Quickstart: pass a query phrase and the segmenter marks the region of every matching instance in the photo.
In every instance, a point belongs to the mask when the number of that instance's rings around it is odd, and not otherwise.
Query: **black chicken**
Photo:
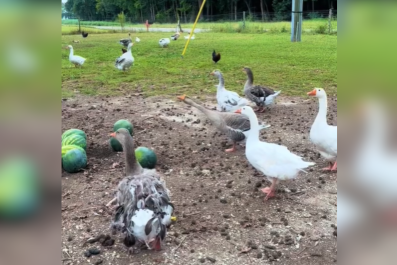
[[[212,54],[212,61],[213,59],[214,63],[217,63],[221,58],[221,54],[220,53],[216,53],[215,50],[214,50]]]
[[[88,36],[88,33],[85,33],[83,30],[82,33],[82,37],[85,38]]]

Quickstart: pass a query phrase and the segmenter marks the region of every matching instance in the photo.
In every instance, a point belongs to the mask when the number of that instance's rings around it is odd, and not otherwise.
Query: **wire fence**
[[[275,13],[263,12],[265,13],[251,12],[238,12],[236,13],[222,14],[214,15],[202,14],[199,20],[199,23],[208,22],[215,22],[215,23],[244,21],[253,22],[272,22],[291,21],[291,12]],[[133,17],[125,16],[125,22],[133,24],[143,24],[147,19],[150,24],[156,23],[163,24],[168,24],[177,23],[178,17],[161,14],[157,14],[154,20],[152,19],[144,17]],[[316,11],[305,11],[301,14],[304,20],[328,19],[330,15],[330,10],[318,10]],[[98,26],[111,23],[119,23],[117,16],[97,16],[99,17],[88,20],[80,20],[80,22],[87,22],[83,24],[87,24],[90,21],[94,26],[96,21]],[[74,24],[78,23],[77,17],[70,13],[62,13],[62,24]],[[180,23],[193,23],[196,17],[193,13],[192,15],[182,16],[180,18]],[[332,10],[331,20],[336,21],[337,19],[337,10]]]

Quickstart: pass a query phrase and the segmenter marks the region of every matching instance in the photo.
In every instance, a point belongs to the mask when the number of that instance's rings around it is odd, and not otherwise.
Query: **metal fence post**
[[[245,29],[245,11],[243,11],[243,29]]]
[[[329,12],[328,25],[328,30],[330,35],[332,30],[332,26],[331,21],[332,23],[333,10],[334,9],[330,8]]]

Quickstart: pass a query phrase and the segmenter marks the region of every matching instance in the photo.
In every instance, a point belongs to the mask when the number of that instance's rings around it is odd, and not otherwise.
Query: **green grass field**
[[[185,93],[194,95],[215,93],[217,81],[208,75],[213,69],[220,69],[224,74],[226,88],[241,93],[246,79],[245,75],[241,70],[243,66],[249,66],[253,71],[256,84],[260,84],[283,90],[283,95],[303,95],[315,87],[324,87],[329,94],[336,93],[337,87],[337,35],[302,35],[302,43],[290,43],[290,34],[284,33],[244,34],[232,33],[206,33],[196,34],[196,39],[191,41],[184,58],[180,59],[185,43],[184,37],[172,42],[168,48],[160,48],[157,41],[161,38],[169,37],[170,33],[150,33],[142,32],[131,34],[134,40],[136,35],[141,39],[141,43],[135,43],[133,50],[135,65],[127,72],[121,72],[114,67],[114,60],[121,55],[121,45],[118,44],[118,39],[127,37],[125,33],[102,34],[92,34],[84,40],[80,35],[62,35],[62,47],[70,44],[74,45],[75,53],[88,59],[81,69],[73,67],[68,60],[68,50],[62,49],[62,97],[71,97],[77,92],[87,95],[121,95],[134,92],[139,87],[146,96],[164,94],[175,95]],[[222,53],[222,60],[215,66],[211,59],[211,55],[213,48]],[[78,39],[81,43],[71,43]]]
[[[290,32],[291,23],[287,21],[281,22],[246,22],[246,26],[244,30],[242,28],[243,23],[240,21],[235,22],[208,22],[198,23],[196,27],[202,29],[209,29],[215,32],[228,32],[228,33],[244,31],[248,33],[262,33],[265,31],[272,31],[276,32],[285,31]],[[328,19],[312,19],[310,20],[304,20],[302,27],[304,33],[318,30],[320,26],[328,28]],[[97,21],[82,21],[81,26],[85,31],[95,30],[94,26],[111,26],[118,27],[121,25],[117,22]],[[63,20],[62,25],[65,30],[62,30],[63,34],[68,34],[77,32],[78,26],[78,20]],[[155,23],[150,26],[152,28],[176,28],[176,23],[172,24],[168,23]],[[137,24],[125,23],[125,28],[133,27],[136,28],[146,29],[143,23]],[[192,22],[187,24],[182,24],[183,30],[190,31],[193,26]],[[331,23],[333,33],[337,32],[337,21],[333,20]],[[73,30],[67,30],[69,29],[75,29]]]

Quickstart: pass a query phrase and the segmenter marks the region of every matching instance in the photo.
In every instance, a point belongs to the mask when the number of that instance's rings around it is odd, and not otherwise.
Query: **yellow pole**
[[[184,55],[189,44],[191,37],[194,32],[196,25],[200,16],[206,1],[207,0],[204,0],[201,6],[198,14],[195,21],[192,29],[189,35],[188,41],[186,42],[182,55],[182,59]]]

